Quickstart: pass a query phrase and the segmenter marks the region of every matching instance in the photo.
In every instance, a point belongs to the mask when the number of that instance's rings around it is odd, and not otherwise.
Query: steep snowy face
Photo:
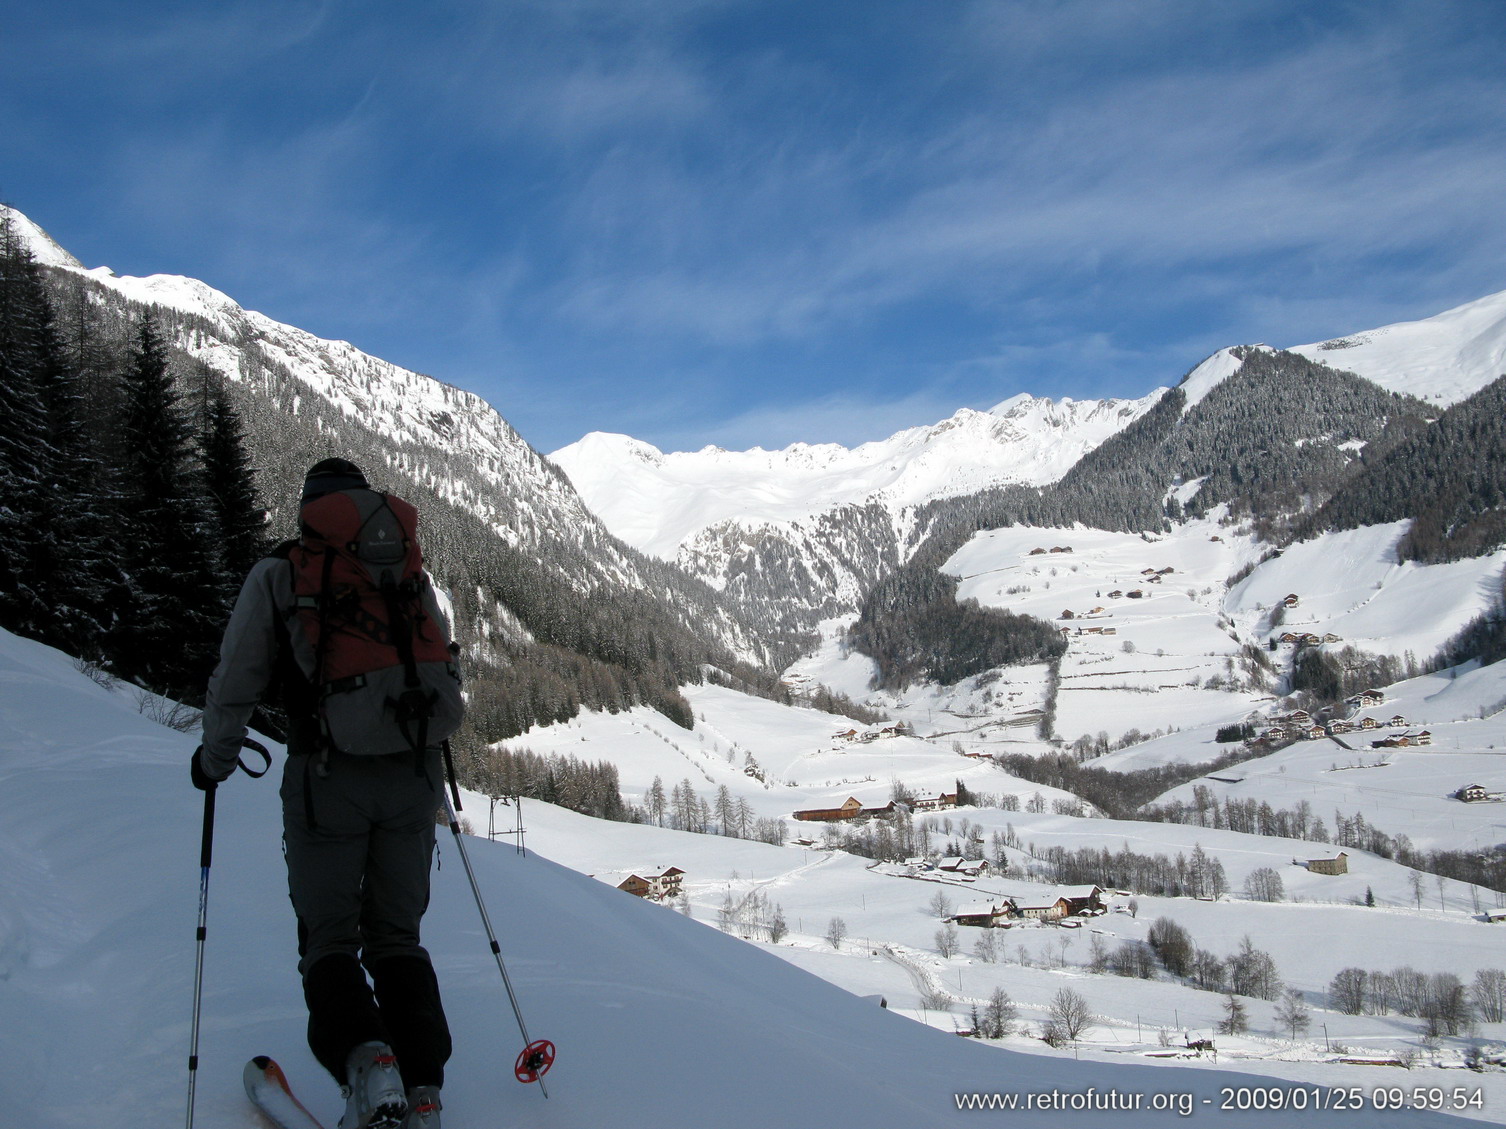
[[[1220,384],[1238,372],[1244,362],[1243,351],[1235,347],[1218,351],[1194,369],[1179,385],[1185,394],[1184,415],[1199,403]],[[1270,350],[1265,346],[1255,346],[1254,348]]]
[[[758,448],[736,453],[711,446],[696,452],[665,453],[629,437],[595,433],[552,454],[586,502],[616,536],[650,554],[671,560],[706,530],[733,524],[751,528],[805,522],[842,507],[880,505],[900,520],[901,511],[941,498],[960,496],[1003,484],[1038,485],[1057,480],[1085,453],[1144,414],[1165,391],[1160,389],[1139,400],[1073,401],[1017,396],[986,412],[965,409],[936,425],[905,430],[887,439],[852,447],[798,444],[777,452]]]
[[[82,270],[82,264],[53,240],[44,230],[23,214],[0,203],[0,219],[8,221],[20,242],[29,249],[37,262],[42,265],[77,270]]]
[[[1420,321],[1400,323],[1318,343],[1294,347],[1290,350],[1338,369],[1349,371],[1393,391],[1407,393],[1444,407],[1462,400],[1506,373],[1506,290]]]
[[[573,490],[491,406],[477,396],[366,354],[348,342],[327,340],[241,307],[233,298],[199,280],[174,275],[118,276],[106,266],[87,270],[23,214],[5,209],[17,232],[39,263],[77,272],[133,302],[161,307],[194,317],[206,331],[176,336],[175,344],[230,379],[266,391],[263,370],[274,367],[289,375],[302,393],[319,398],[345,418],[382,433],[399,450],[394,469],[428,481],[438,494],[472,509],[488,519],[500,536],[516,544],[529,538],[519,530],[543,523],[562,530],[594,522]],[[528,499],[535,522],[520,523],[498,509],[495,499]],[[427,465],[431,457],[457,458],[467,464],[469,484]]]

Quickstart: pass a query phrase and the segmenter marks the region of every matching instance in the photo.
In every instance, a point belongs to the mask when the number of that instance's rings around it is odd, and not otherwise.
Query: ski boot
[[[408,1107],[395,1057],[387,1043],[369,1042],[359,1045],[350,1052],[347,1061],[347,1084],[340,1089],[347,1102],[345,1111],[338,1124],[338,1129],[402,1129]]]

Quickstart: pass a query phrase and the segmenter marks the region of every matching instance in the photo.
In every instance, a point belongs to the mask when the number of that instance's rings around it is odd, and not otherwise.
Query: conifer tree
[[[54,360],[47,355],[47,305],[32,255],[19,240],[8,216],[0,220],[0,625],[33,637],[44,633],[47,619],[44,598],[38,590],[36,558],[46,534],[43,525],[45,482],[49,453],[46,447],[45,415],[40,394],[43,372]]]
[[[265,550],[266,511],[258,505],[253,467],[240,416],[224,388],[215,383],[206,390],[199,442],[199,453],[204,470],[205,494],[223,572],[233,595],[240,583]]]
[[[115,595],[116,617],[110,640],[110,663],[118,674],[184,700],[198,700],[213,665],[218,635],[226,612],[191,433],[170,375],[166,347],[152,316],[142,318],[129,365],[123,377],[124,408],[121,426],[127,446],[121,481],[123,508],[119,523],[121,562],[125,576]]]

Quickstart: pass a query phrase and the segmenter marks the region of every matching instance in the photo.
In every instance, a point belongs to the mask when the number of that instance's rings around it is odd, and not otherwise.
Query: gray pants
[[[290,896],[300,925],[300,971],[304,973],[322,958],[336,952],[361,957],[366,964],[397,955],[427,956],[420,944],[420,922],[429,902],[430,874],[443,772],[437,751],[419,773],[412,755],[361,757],[333,754],[328,761],[328,776],[319,776],[316,758],[298,756],[287,759],[281,790]]]
[[[409,1084],[439,1084],[450,1044],[428,954],[420,943],[420,923],[429,902],[430,871],[443,778],[439,754],[431,751],[421,771],[412,755],[373,757],[330,755],[327,776],[319,774],[317,757],[291,756],[285,766],[281,791],[290,897],[298,920],[300,967],[310,1011],[310,1044],[319,1060],[342,1082],[344,1057],[355,1044],[373,1039],[393,1044]],[[411,1079],[409,1066],[422,1064],[424,1077]],[[376,985],[375,999],[361,970],[363,965]]]

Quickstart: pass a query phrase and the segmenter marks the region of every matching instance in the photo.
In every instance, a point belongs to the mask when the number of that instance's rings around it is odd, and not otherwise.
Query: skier
[[[440,1089],[452,1042],[432,964],[420,941],[420,922],[427,905],[443,768],[437,742],[420,741],[415,751],[364,756],[342,751],[330,735],[327,701],[333,684],[319,685],[319,674],[340,635],[324,623],[325,644],[310,639],[297,617],[314,602],[295,593],[299,541],[285,543],[250,570],[223,637],[220,660],[208,686],[201,744],[191,760],[194,786],[210,789],[233,773],[249,719],[263,698],[280,698],[288,718],[287,757],[281,787],[284,839],[290,896],[297,919],[299,965],[308,1012],[308,1042],[315,1056],[341,1086],[347,1104],[338,1129],[439,1129]],[[302,498],[304,508],[333,492],[369,492],[366,477],[352,462],[337,458],[321,461],[307,472]],[[436,625],[448,647],[448,630],[424,575],[418,622]],[[417,732],[428,734],[427,713]]]

